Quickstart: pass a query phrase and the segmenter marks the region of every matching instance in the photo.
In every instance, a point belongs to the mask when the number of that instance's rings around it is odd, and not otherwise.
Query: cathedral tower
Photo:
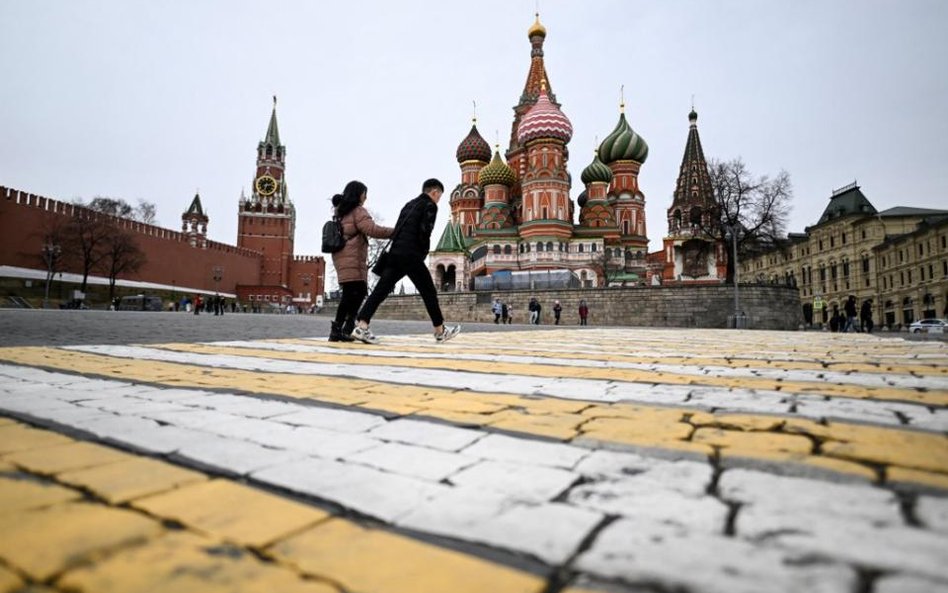
[[[456,157],[461,169],[461,181],[450,194],[450,204],[453,222],[459,225],[463,236],[471,238],[479,222],[480,211],[483,205],[483,200],[477,180],[479,172],[491,158],[491,151],[489,146],[476,129],[476,117],[469,133],[457,148]]]

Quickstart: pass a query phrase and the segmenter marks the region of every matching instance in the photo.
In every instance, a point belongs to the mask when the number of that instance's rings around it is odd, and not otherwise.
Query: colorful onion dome
[[[611,169],[600,160],[597,151],[591,164],[584,169],[581,174],[581,181],[586,185],[596,182],[609,183],[613,180],[613,173]]]
[[[515,175],[513,171],[501,158],[498,148],[494,153],[493,158],[489,164],[481,169],[478,176],[478,184],[483,187],[494,184],[500,184],[509,187],[515,183]]]
[[[538,100],[522,118],[517,131],[517,139],[520,144],[539,138],[551,138],[560,140],[566,143],[571,139],[573,131],[571,123],[558,107],[549,100],[546,89],[545,80],[541,85],[541,90]]]
[[[635,132],[629,125],[622,111],[618,124],[614,129],[603,141],[599,147],[599,153],[603,162],[607,164],[620,160],[630,160],[644,163],[648,155],[648,147],[644,139]]]
[[[540,14],[536,13],[536,19],[534,24],[529,28],[528,33],[528,38],[538,35],[544,37],[546,36],[546,30],[544,26],[540,23],[539,19],[539,15]]]
[[[588,194],[585,189],[582,193],[580,193],[577,199],[577,205],[581,208],[585,207],[585,206],[588,201]]]
[[[475,122],[466,138],[460,144],[457,149],[456,154],[457,161],[460,163],[473,160],[485,162],[489,161],[491,157],[491,150],[489,145],[482,137],[477,130]]]

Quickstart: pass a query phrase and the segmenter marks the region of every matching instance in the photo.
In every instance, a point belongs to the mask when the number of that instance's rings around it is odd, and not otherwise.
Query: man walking
[[[410,201],[402,208],[391,239],[387,266],[381,273],[379,281],[357,315],[358,324],[351,336],[367,344],[374,344],[378,341],[369,328],[369,323],[380,305],[393,290],[399,280],[407,275],[421,295],[434,329],[436,342],[444,342],[456,336],[460,331],[460,325],[446,328],[431,275],[424,262],[430,248],[430,237],[435,224],[437,205],[444,190],[443,184],[437,179],[429,179],[424,182],[421,194]]]
[[[502,314],[502,309],[503,309],[500,298],[496,298],[492,306],[492,311],[494,315],[494,323],[499,325]]]

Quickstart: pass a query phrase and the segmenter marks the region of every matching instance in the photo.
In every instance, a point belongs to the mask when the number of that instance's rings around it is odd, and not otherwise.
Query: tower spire
[[[620,113],[624,113],[625,109],[624,92],[624,84],[623,84],[621,85],[620,86]]]
[[[271,116],[265,138],[264,139],[264,144],[270,144],[275,147],[280,146],[280,141],[276,113],[277,96],[273,94],[273,107]]]

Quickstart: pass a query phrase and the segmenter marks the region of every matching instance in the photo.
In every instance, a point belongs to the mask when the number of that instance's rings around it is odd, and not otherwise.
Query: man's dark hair
[[[423,183],[423,187],[422,192],[426,193],[430,190],[435,189],[440,190],[443,194],[444,188],[442,182],[435,178],[430,178]]]

